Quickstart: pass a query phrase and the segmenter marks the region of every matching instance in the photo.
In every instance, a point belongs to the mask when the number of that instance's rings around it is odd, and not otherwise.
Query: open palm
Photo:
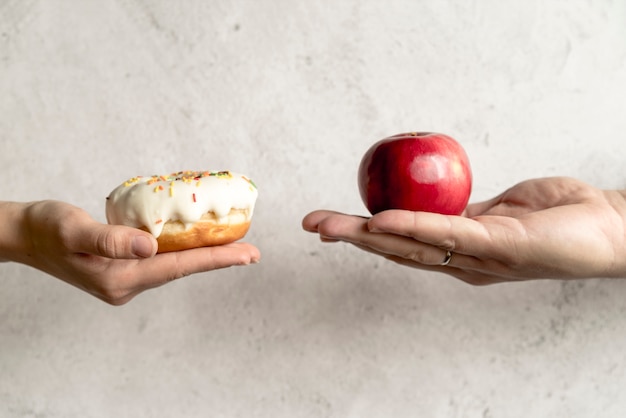
[[[553,278],[620,277],[626,276],[626,263],[622,255],[626,253],[625,233],[626,202],[622,192],[601,190],[574,179],[559,177],[528,180],[516,185],[494,198],[480,203],[470,204],[462,216],[449,216],[430,213],[393,210],[382,212],[368,219],[327,211],[316,211],[306,216],[302,224],[306,230],[319,233],[325,241],[344,241],[407,266],[444,272],[472,284],[486,284],[515,280]],[[440,265],[447,250],[454,252],[450,263],[444,267]]]

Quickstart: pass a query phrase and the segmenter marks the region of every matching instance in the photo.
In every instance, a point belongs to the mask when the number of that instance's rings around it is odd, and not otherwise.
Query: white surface
[[[623,281],[537,282],[474,288],[447,277],[402,268],[344,245],[324,245],[299,227],[306,212],[322,207],[364,214],[356,186],[356,169],[362,153],[378,138],[408,130],[441,130],[462,142],[471,158],[475,176],[474,201],[490,197],[523,178],[570,174],[604,188],[626,187],[626,117],[626,3],[619,1],[340,1],[141,1],[1,0],[0,11],[0,131],[3,200],[62,199],[85,208],[96,218],[104,221],[104,196],[126,177],[185,169],[230,169],[250,174],[261,189],[249,241],[259,246],[264,258],[259,265],[199,274],[143,294],[124,307],[112,307],[39,272],[14,264],[0,264],[0,417],[404,417],[623,417],[626,401],[620,393],[626,382],[626,286]]]

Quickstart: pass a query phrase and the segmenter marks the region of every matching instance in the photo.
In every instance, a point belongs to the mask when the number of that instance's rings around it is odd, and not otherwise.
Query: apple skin
[[[468,204],[472,186],[472,172],[466,152],[456,140],[444,134],[428,132],[413,132],[399,134],[383,139],[373,145],[364,155],[359,166],[358,177],[359,189],[363,202],[372,215],[388,209],[400,209],[412,211],[424,211],[450,215],[460,215]]]

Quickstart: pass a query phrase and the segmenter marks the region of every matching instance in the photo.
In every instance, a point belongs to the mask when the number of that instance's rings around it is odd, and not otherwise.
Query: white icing
[[[135,177],[122,184],[112,191],[106,201],[106,216],[109,224],[118,224],[136,227],[146,227],[155,237],[159,237],[166,221],[180,221],[186,229],[199,220],[206,213],[213,212],[220,223],[227,223],[229,210],[234,209],[244,210],[248,222],[252,216],[258,192],[254,183],[242,174],[231,172],[201,171],[186,171],[163,176]]]

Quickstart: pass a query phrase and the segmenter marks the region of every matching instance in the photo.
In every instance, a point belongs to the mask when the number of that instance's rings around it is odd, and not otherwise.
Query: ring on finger
[[[443,261],[439,264],[442,266],[446,266],[450,263],[452,256],[453,253],[451,251],[447,250]]]

